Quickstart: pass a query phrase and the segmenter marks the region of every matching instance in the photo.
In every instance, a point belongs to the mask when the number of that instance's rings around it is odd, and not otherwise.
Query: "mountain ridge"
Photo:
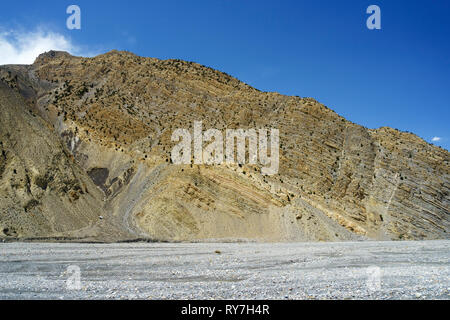
[[[0,78],[10,89],[20,94],[24,111],[43,119],[56,138],[64,142],[75,164],[81,168],[82,176],[90,178],[104,198],[96,204],[103,221],[118,229],[127,229],[119,237],[148,237],[165,240],[190,240],[220,238],[242,238],[266,241],[328,241],[358,239],[423,239],[448,238],[449,218],[449,151],[430,144],[413,134],[386,127],[368,129],[346,120],[331,109],[312,99],[260,91],[227,74],[199,64],[175,59],[164,60],[140,57],[128,52],[113,51],[93,58],[74,57],[67,53],[51,51],[40,55],[31,66],[0,66]],[[175,128],[192,129],[192,122],[202,120],[206,128],[261,128],[276,127],[280,129],[280,173],[274,177],[261,176],[254,165],[232,166],[228,165],[210,166],[187,165],[177,166],[170,163],[171,134]],[[6,124],[1,136],[2,142],[11,129]],[[96,229],[88,237],[103,238]],[[18,233],[22,236],[37,236],[30,231]],[[105,227],[104,234],[111,235],[113,227]],[[0,218],[1,229],[11,228]],[[2,210],[10,210],[1,200]]]

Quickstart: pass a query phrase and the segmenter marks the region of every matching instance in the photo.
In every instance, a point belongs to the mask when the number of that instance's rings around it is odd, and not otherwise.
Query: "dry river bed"
[[[46,243],[0,243],[0,299],[450,299],[450,240],[436,241],[309,243],[134,243],[108,244]]]

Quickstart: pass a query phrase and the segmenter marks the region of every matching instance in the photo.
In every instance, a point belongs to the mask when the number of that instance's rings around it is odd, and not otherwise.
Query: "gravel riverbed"
[[[0,299],[450,299],[450,240],[436,241],[309,243],[132,243],[110,244],[47,243],[0,243]]]

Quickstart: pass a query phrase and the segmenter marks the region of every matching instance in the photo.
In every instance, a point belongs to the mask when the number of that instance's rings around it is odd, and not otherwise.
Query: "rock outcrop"
[[[93,58],[74,57],[66,53],[52,51],[39,56],[32,66],[0,66],[1,125],[0,130],[0,237],[71,237],[81,239],[115,240],[137,238],[149,238],[161,240],[250,239],[265,241],[325,241],[367,239],[426,239],[449,238],[449,152],[429,144],[414,135],[389,128],[368,129],[347,121],[314,99],[287,96],[257,90],[226,74],[192,62],[138,57],[130,53],[113,51]],[[202,121],[204,129],[277,128],[280,133],[280,164],[278,175],[262,176],[260,165],[195,165],[176,165],[171,163],[172,132],[179,127],[192,131],[194,121]]]

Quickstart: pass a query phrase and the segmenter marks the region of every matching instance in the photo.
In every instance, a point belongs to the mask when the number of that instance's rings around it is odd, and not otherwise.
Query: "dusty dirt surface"
[[[369,241],[364,242],[314,243],[133,243],[111,244],[45,243],[0,243],[0,299],[234,299],[450,299],[450,241],[428,241],[382,242]],[[77,270],[81,271],[79,287],[77,281]]]

